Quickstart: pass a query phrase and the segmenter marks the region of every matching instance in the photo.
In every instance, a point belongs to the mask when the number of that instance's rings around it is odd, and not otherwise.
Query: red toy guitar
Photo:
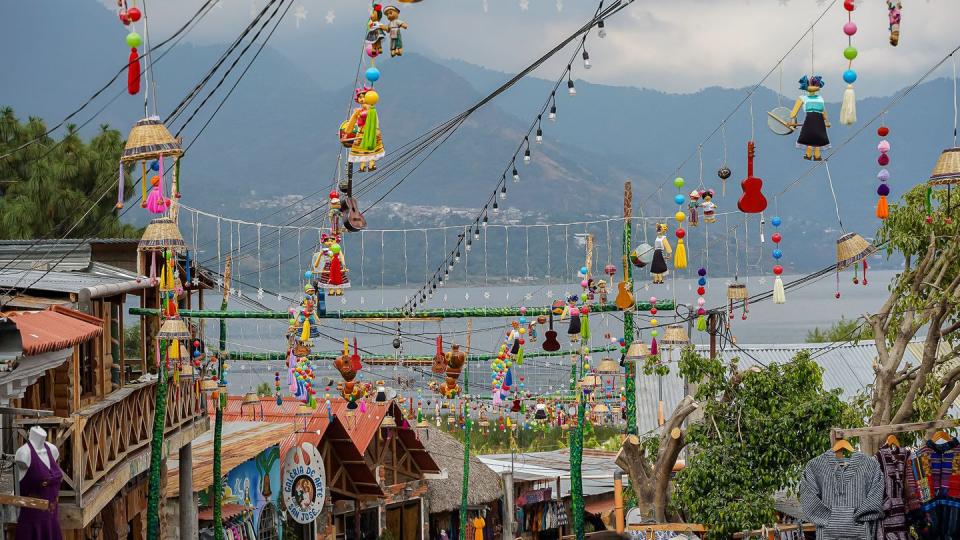
[[[761,191],[762,185],[762,179],[753,176],[753,165],[755,153],[754,141],[749,141],[747,146],[748,150],[748,159],[747,163],[748,171],[747,177],[741,183],[743,193],[738,202],[738,207],[741,212],[746,213],[759,213],[764,211],[767,206],[767,200]]]

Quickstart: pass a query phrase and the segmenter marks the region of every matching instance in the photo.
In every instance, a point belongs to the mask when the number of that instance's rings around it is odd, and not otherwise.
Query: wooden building
[[[23,344],[19,362],[37,367],[16,380],[24,387],[0,404],[44,412],[3,418],[14,430],[4,430],[3,452],[9,454],[25,442],[28,429],[37,424],[48,432],[48,441],[59,449],[59,463],[64,475],[59,502],[60,521],[66,539],[136,539],[145,537],[147,485],[153,419],[156,408],[156,376],[148,329],[156,323],[134,321],[148,337],[135,354],[125,355],[125,305],[132,303],[150,307],[155,301],[155,289],[138,269],[137,240],[52,241],[31,251],[25,242],[0,242],[0,315],[18,327]],[[208,429],[203,397],[191,375],[171,380],[166,413],[164,448],[171,454],[190,452],[190,442]],[[46,354],[43,363],[30,360]]]

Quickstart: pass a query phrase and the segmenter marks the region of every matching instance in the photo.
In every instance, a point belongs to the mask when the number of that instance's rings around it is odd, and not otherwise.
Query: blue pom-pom
[[[705,286],[707,282],[706,278],[704,277],[700,277],[698,280],[698,285],[701,286]]]
[[[155,171],[159,171],[159,164],[158,160],[153,160],[150,164],[149,166],[150,170]]]
[[[585,276],[588,272],[588,270],[586,266],[582,267],[581,268],[579,273]]]
[[[771,222],[774,227],[778,227],[781,225],[782,221],[780,217],[779,216],[776,216],[772,217]]]
[[[527,322],[525,317],[520,317],[519,319],[519,323],[522,324],[526,324],[526,322]]]
[[[380,70],[375,67],[371,67],[366,70],[365,75],[368,81],[372,82],[376,82],[380,78],[381,74]]]
[[[304,276],[306,280],[312,279],[313,276],[312,271],[309,270],[304,272]]]
[[[771,255],[772,253],[773,258],[778,260],[782,258],[782,251],[779,249],[773,249]]]
[[[681,194],[677,194],[674,198],[675,204],[682,205],[685,201],[685,196]]]
[[[843,79],[846,83],[850,84],[854,83],[857,79],[857,73],[851,69],[847,69],[843,74]]]

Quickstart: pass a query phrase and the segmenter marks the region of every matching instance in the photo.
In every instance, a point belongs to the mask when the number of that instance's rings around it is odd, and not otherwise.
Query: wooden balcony
[[[40,419],[23,419],[18,422],[20,436],[25,440],[29,426],[39,424],[48,430],[50,442],[60,450],[59,462],[64,475],[60,498],[60,520],[64,528],[83,528],[110,501],[125,484],[149,469],[150,446],[156,402],[156,381],[128,385],[106,396],[102,401],[89,405],[67,418],[51,417]],[[171,378],[168,388],[164,450],[175,456],[177,451],[209,428],[203,395],[193,377],[182,377],[176,385]]]

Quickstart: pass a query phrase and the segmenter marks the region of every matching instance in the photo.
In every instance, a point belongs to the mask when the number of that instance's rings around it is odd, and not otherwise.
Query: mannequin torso
[[[37,426],[30,429],[28,436],[28,442],[19,448],[15,454],[15,462],[17,466],[17,478],[19,483],[23,478],[30,466],[32,460],[31,451],[31,447],[43,464],[49,468],[51,464],[51,460],[56,461],[59,457],[59,453],[56,447],[46,444],[47,431]]]

